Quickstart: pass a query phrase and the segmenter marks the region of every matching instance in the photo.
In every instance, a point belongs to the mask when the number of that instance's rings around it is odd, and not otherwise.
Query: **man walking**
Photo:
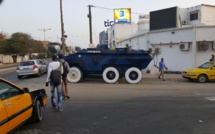
[[[49,85],[49,81],[50,83],[51,95],[51,103],[53,108],[57,108],[59,111],[63,111],[62,104],[62,87],[61,82],[62,80],[61,76],[63,73],[63,68],[56,55],[53,55],[52,58],[52,62],[49,63],[48,68],[46,83],[47,88]],[[57,91],[57,102],[56,104],[55,95],[55,88]]]
[[[161,60],[159,63],[159,69],[160,73],[158,77],[158,79],[162,79],[159,77],[161,76],[163,81],[165,81],[164,76],[164,69],[168,70],[166,69],[169,69],[165,66],[164,59],[162,57]]]
[[[64,57],[64,55],[63,54],[59,54],[59,56],[58,56],[60,61],[63,66],[63,71],[64,71],[62,75],[62,86],[63,100],[66,98],[69,99],[70,98],[68,94],[68,85],[67,74],[69,73],[70,67],[67,62],[63,59]]]

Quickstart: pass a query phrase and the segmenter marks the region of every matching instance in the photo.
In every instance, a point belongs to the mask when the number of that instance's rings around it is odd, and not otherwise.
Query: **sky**
[[[109,1],[101,0],[62,0],[64,29],[67,36],[66,43],[69,46],[78,46],[82,48],[87,48],[89,45],[89,18],[87,17],[89,10],[87,5],[94,5],[91,9],[92,17],[92,22],[93,44],[96,45],[99,43],[99,32],[106,31],[108,27],[104,27],[104,21],[114,21],[113,9],[120,8],[131,8],[132,15],[132,22],[137,23],[138,21],[139,14],[148,14],[152,11],[173,7],[177,6],[180,8],[186,8],[195,6],[203,4],[215,5],[215,0],[107,0]],[[37,40],[55,42],[61,42],[61,31],[60,8],[60,0],[4,0],[0,6],[0,31],[8,35],[9,36],[14,33],[19,32],[30,34],[33,39]]]

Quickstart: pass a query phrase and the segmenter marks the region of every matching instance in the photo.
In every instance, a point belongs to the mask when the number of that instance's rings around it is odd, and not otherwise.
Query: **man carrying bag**
[[[55,55],[53,55],[52,58],[52,62],[49,63],[48,68],[46,83],[47,88],[49,86],[49,82],[50,82],[51,96],[51,103],[53,108],[57,108],[59,111],[63,111],[62,104],[62,80],[61,76],[63,73],[63,69],[62,65],[58,60],[57,56]],[[55,94],[55,88],[57,91],[57,103],[56,105]]]

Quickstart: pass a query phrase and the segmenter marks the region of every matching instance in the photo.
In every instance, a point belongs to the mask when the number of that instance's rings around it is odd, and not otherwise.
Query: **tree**
[[[32,48],[33,42],[33,40],[31,36],[27,34],[18,32],[13,34],[12,34],[11,38],[6,40],[3,44],[2,42],[1,49],[2,47],[1,52],[1,53],[11,55],[13,59],[13,62],[17,62],[17,57],[18,55],[23,56],[27,54],[28,52],[29,54],[29,49]]]
[[[152,57],[154,62],[154,66],[157,67],[158,57],[158,55],[160,55],[162,51],[161,50],[159,47],[155,47],[152,51]]]
[[[5,33],[1,32],[0,35],[0,41],[2,41],[6,39],[7,39],[7,35]]]
[[[42,41],[33,40],[33,42],[32,46],[31,46],[34,51],[32,52],[37,53],[46,53],[47,51],[47,50],[41,42]]]
[[[57,51],[54,47],[50,46],[49,45],[48,49],[52,56],[53,55],[57,53]]]

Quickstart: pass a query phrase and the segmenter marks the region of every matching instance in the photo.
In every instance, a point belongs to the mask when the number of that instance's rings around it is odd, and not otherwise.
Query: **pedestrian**
[[[215,59],[213,54],[212,53],[210,60],[208,61],[214,61]]]
[[[49,81],[50,83],[51,95],[51,103],[53,108],[57,108],[59,111],[63,111],[62,102],[62,86],[61,82],[62,80],[61,76],[63,73],[63,69],[62,65],[58,60],[57,56],[55,55],[53,55],[52,58],[52,62],[49,63],[48,68],[46,83],[47,88],[49,85]],[[55,95],[55,90],[57,90],[57,102],[56,104]]]
[[[68,61],[67,63],[64,59],[63,60],[64,56],[63,54],[59,54],[58,57],[59,57],[59,61],[61,62],[63,66],[63,71],[64,69],[62,76],[62,91],[63,95],[62,93],[63,97],[63,101],[65,98],[70,99],[69,95],[68,94],[68,85],[67,74],[69,73],[70,67],[68,63]]]
[[[158,79],[161,79],[162,76],[162,80],[165,81],[164,76],[164,72],[165,68],[167,71],[168,69],[165,64],[164,61],[164,59],[162,57],[161,60],[159,63],[159,69],[160,73],[158,77]]]

